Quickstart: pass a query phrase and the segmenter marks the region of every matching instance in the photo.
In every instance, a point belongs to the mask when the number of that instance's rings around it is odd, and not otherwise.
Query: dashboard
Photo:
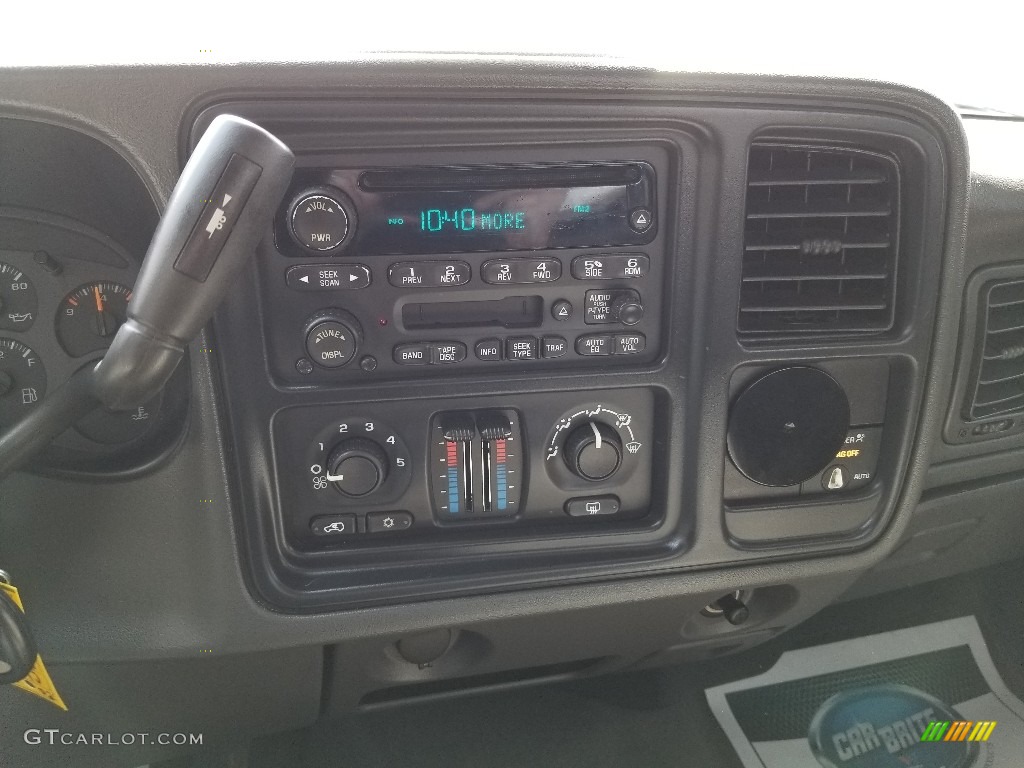
[[[464,691],[722,656],[764,643],[836,601],[948,575],[1014,556],[1024,468],[1024,278],[1020,178],[1005,150],[1021,137],[1020,121],[963,116],[931,95],[893,85],[453,60],[447,62],[0,71],[0,427],[103,353],[123,317],[143,255],[174,182],[199,138],[217,115],[236,114],[272,132],[296,153],[295,176],[248,266],[159,399],[130,412],[96,412],[3,486],[0,565],[23,579],[40,645],[81,702],[98,701],[100,677],[165,693],[168,704],[133,714],[129,697],[104,709],[137,724],[160,718],[233,732],[292,727],[352,711]],[[213,238],[230,197],[214,190],[197,205]],[[205,701],[188,713],[169,702],[198,696]]]

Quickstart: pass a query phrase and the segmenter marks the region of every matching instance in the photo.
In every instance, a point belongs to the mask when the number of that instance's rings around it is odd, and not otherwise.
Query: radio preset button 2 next
[[[643,277],[647,274],[650,268],[650,262],[649,257],[643,254],[603,254],[596,256],[579,256],[572,260],[571,267],[572,278],[584,280],[597,279],[627,279]]]
[[[308,291],[333,290],[354,290],[369,287],[371,280],[370,268],[361,264],[346,264],[344,265],[298,265],[290,267],[286,272],[286,283],[289,288]]]
[[[462,286],[470,281],[471,269],[468,263],[460,261],[418,261],[416,262],[400,262],[391,264],[388,271],[388,280],[393,286],[403,288],[430,288]]]
[[[525,284],[551,282],[559,279],[562,271],[561,263],[558,259],[508,258],[488,260],[482,264],[480,272],[481,278],[484,282],[495,285],[508,284]]]

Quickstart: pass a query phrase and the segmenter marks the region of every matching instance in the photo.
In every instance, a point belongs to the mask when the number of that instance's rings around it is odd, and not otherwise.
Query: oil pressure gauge
[[[32,325],[37,309],[37,295],[34,287],[25,274],[19,269],[7,263],[0,263],[0,330],[25,331]]]
[[[131,289],[114,282],[103,281],[90,283],[80,287],[64,298],[59,307],[56,324],[57,336],[65,351],[72,357],[79,357],[107,348],[120,327],[127,319],[127,306],[132,294]]]
[[[46,372],[40,360],[33,350],[19,341],[9,338],[0,338],[0,427],[7,427],[24,417],[44,397],[46,389]]]

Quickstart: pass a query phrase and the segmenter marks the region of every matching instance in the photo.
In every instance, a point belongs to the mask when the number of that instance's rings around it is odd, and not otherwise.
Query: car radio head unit
[[[561,162],[469,163],[464,153],[450,153],[435,165],[407,163],[400,152],[383,158],[390,166],[364,155],[362,167],[340,168],[323,159],[298,167],[288,199],[276,216],[273,241],[264,243],[265,328],[271,369],[281,384],[303,386],[361,380],[435,376],[458,370],[498,371],[524,367],[567,368],[647,364],[659,356],[663,292],[666,287],[665,247],[671,235],[661,225],[666,204],[659,176],[660,153],[644,145],[605,147],[598,157]]]
[[[363,255],[402,255],[447,253],[527,251],[581,247],[645,245],[654,237],[655,173],[647,162],[549,165],[433,167],[329,170],[323,186],[300,191],[278,220],[278,242],[292,255],[307,255],[300,252],[339,253],[351,250]]]

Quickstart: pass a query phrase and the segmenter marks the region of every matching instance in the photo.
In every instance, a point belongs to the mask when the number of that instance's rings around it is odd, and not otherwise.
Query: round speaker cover
[[[843,389],[830,375],[816,368],[792,367],[771,372],[748,386],[735,401],[730,417],[727,442],[729,455],[736,466],[745,476],[757,483],[768,486],[787,486],[799,484],[821,473],[832,462],[843,445],[850,426],[849,402]]]

